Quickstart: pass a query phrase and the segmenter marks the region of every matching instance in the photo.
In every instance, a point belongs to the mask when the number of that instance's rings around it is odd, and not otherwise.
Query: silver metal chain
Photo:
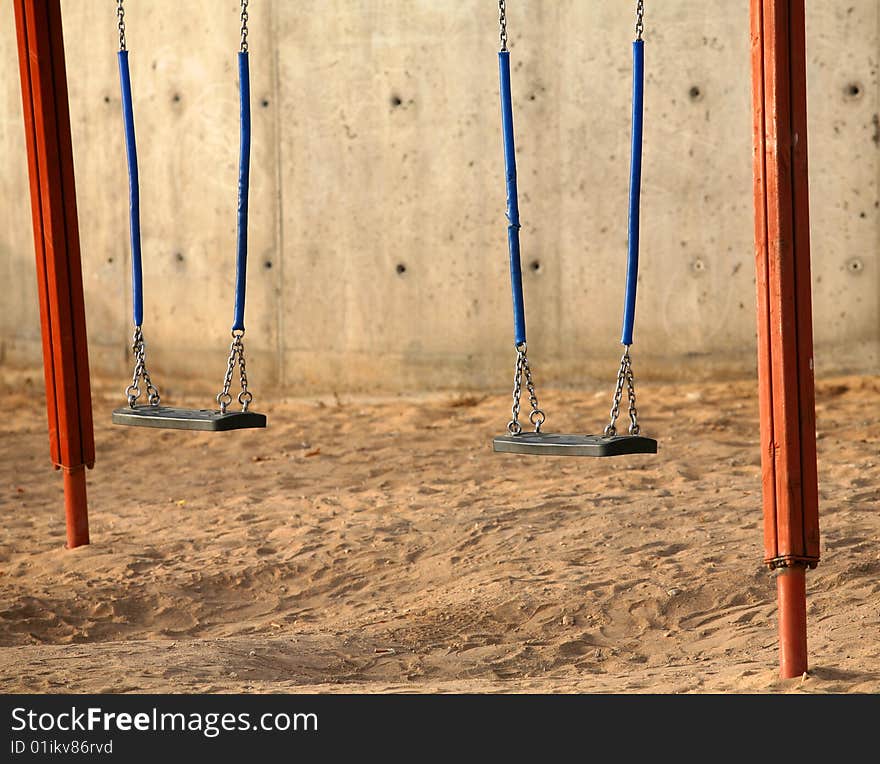
[[[119,51],[126,51],[125,24],[125,19],[124,0],[117,0],[117,18],[118,22],[117,24],[119,35]]]
[[[125,390],[129,406],[134,409],[141,394],[139,383],[142,378],[145,385],[145,392],[150,406],[158,406],[160,402],[160,395],[158,390],[153,384],[145,363],[145,344],[141,325],[136,327],[133,335],[132,348],[135,361],[132,382]]]
[[[248,35],[248,0],[241,0],[241,40],[240,51],[244,53],[248,52],[248,43],[247,39]]]
[[[624,384],[627,388],[628,400],[628,410],[630,421],[628,431],[630,435],[639,435],[640,429],[636,404],[636,398],[630,353],[630,348],[628,344],[621,359],[609,422],[604,431],[605,437],[611,437],[617,434],[616,422],[618,418]]]
[[[229,391],[232,383],[232,379],[236,363],[238,364],[241,390],[237,398],[242,407],[242,412],[246,412],[254,396],[248,389],[248,384],[245,359],[245,352],[243,340],[244,330],[233,330],[232,335],[233,339],[230,348],[230,352],[222,391],[216,397],[221,413],[225,414],[233,399]]]
[[[530,409],[529,420],[534,427],[534,433],[540,433],[540,429],[546,419],[545,413],[540,409],[527,356],[526,343],[517,346],[517,358],[516,363],[513,396],[512,417],[507,427],[508,431],[511,435],[519,435],[522,431],[522,426],[519,421],[520,405],[522,393],[522,383],[524,377],[529,396]]]
[[[499,0],[499,16],[500,34],[501,52],[508,51],[507,44],[508,41],[507,32],[506,4],[505,0]]]
[[[644,0],[637,0],[636,9],[636,18],[635,31],[637,40],[642,40],[644,31],[644,13],[645,11]]]

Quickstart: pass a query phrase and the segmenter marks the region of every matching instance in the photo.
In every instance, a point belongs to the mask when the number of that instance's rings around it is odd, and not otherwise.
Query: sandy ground
[[[774,579],[763,566],[756,388],[754,380],[687,387],[639,385],[644,432],[661,440],[659,455],[597,459],[519,457],[492,453],[491,438],[507,423],[508,397],[455,395],[416,398],[258,401],[269,417],[268,430],[218,434],[148,430],[110,425],[118,390],[95,392],[97,466],[89,475],[92,546],[66,551],[60,475],[49,466],[44,405],[39,391],[3,392],[7,415],[0,437],[0,692],[299,692],[880,693],[880,378],[848,377],[818,382],[822,564],[808,575],[810,673],[802,679],[778,681]],[[605,419],[608,391],[544,391],[549,430],[597,431]]]

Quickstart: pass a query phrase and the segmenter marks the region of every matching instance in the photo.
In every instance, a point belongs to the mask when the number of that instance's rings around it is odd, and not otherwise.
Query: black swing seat
[[[218,410],[190,409],[144,404],[133,407],[122,407],[114,410],[112,416],[113,423],[122,425],[187,430],[214,431],[228,431],[242,429],[266,427],[266,415],[254,412],[230,411],[224,414]]]
[[[657,440],[639,435],[623,435],[609,436],[523,432],[517,435],[507,434],[493,438],[493,451],[498,452],[542,456],[552,455],[559,456],[579,456],[600,457],[637,454],[657,454]]]

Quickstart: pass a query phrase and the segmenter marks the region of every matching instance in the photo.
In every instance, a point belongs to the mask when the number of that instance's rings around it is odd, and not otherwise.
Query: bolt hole
[[[403,102],[399,95],[393,94],[390,99],[390,103],[393,108],[396,108],[402,105]]]
[[[260,103],[262,108],[268,108],[269,104],[269,100],[265,98],[263,99],[262,99]]]
[[[182,262],[184,261],[184,257],[183,253],[179,252],[175,252],[175,258],[177,262]]]
[[[535,260],[530,263],[530,267],[533,272],[540,272],[541,268],[541,263],[537,260]]]
[[[854,258],[848,262],[847,265],[848,270],[852,273],[858,273],[863,270],[864,266],[861,260],[857,258]]]
[[[699,86],[694,85],[688,90],[689,98],[693,101],[698,101],[702,99],[703,94]]]
[[[107,258],[107,262],[108,264],[112,264],[114,262],[114,258],[112,256]]]
[[[271,260],[266,260],[264,263],[264,268],[268,270],[272,268],[273,264]]]
[[[103,100],[105,104],[109,104],[111,99],[110,98],[109,96],[105,95],[103,98]]]
[[[858,98],[861,94],[862,90],[860,84],[855,82],[853,82],[848,84],[845,88],[845,93],[849,98],[853,99]]]
[[[692,266],[693,271],[698,273],[702,272],[706,270],[706,266],[705,262],[701,259],[697,259],[693,261]]]
[[[174,93],[172,97],[172,102],[176,103],[180,102],[181,98],[180,94],[178,93]]]
[[[406,271],[407,269],[405,265],[406,264],[400,263],[396,265],[396,271],[398,275],[403,275]]]

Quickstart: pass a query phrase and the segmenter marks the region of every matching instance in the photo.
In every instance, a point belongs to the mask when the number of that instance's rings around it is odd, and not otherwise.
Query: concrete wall
[[[452,387],[508,388],[513,360],[497,77],[497,4],[492,0],[255,0],[250,7],[253,127],[247,341],[254,391],[405,390]],[[641,275],[634,354],[641,379],[754,373],[755,351],[748,0],[666,0],[648,4],[646,116]],[[540,384],[578,384],[615,375],[625,262],[632,3],[591,0],[512,0],[509,14],[530,357]],[[231,325],[238,141],[235,57],[239,27],[237,2],[156,0],[126,4],[140,158],[148,359],[154,378],[165,391],[187,383],[210,392],[222,382]],[[818,372],[877,371],[880,342],[880,131],[878,73],[880,14],[876,0],[808,2],[811,173],[816,360]],[[117,76],[114,8],[96,0],[63,0],[92,369],[126,384],[130,327],[126,175]],[[0,7],[0,277],[5,285],[0,311],[0,361],[9,368],[40,364],[39,328],[12,4]]]

